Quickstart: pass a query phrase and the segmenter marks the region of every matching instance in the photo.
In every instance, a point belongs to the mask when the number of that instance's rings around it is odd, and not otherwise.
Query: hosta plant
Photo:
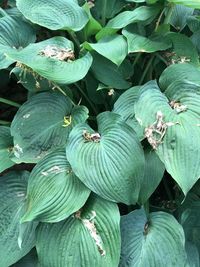
[[[48,0],[0,0],[0,7],[0,210],[0,267],[164,267],[200,267],[200,172],[200,1],[180,0]]]

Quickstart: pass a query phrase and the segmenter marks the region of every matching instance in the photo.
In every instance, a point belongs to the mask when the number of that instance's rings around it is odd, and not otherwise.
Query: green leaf
[[[51,81],[62,84],[68,84],[73,83],[84,78],[88,71],[92,63],[92,56],[88,53],[82,57],[78,59],[74,60],[70,60],[71,56],[73,57],[73,43],[67,39],[61,36],[59,37],[54,37],[50,39],[34,44],[32,44],[20,51],[11,51],[6,53],[7,57],[11,59],[27,66],[40,75],[45,78]]]
[[[81,208],[85,203],[91,191],[86,187],[82,183],[74,174],[69,163],[68,163],[64,149],[60,149],[53,152],[48,155],[37,164],[31,173],[28,183],[27,196],[27,210],[25,214],[22,219],[23,222],[29,221],[36,220],[44,222],[57,222],[62,220],[68,217],[73,213]]]
[[[120,252],[120,234],[119,223],[120,217],[117,205],[94,196],[91,196],[85,206],[73,216],[70,216],[67,220],[54,224],[41,224],[38,229],[37,234],[37,241],[36,245],[41,266],[45,266],[52,267],[56,266],[63,267],[72,267],[79,266],[86,267],[91,266],[100,267],[104,266],[115,267],[118,265]]]
[[[176,5],[173,9],[173,11],[170,20],[170,24],[177,30],[181,31],[186,26],[187,20],[193,14],[194,10],[193,8],[186,7],[182,5]]]
[[[155,7],[149,7],[143,6],[137,8],[132,11],[126,11],[122,12],[108,22],[106,26],[96,35],[96,37],[98,40],[107,35],[111,35],[115,33],[120,29],[121,29],[132,23],[143,22],[151,20],[151,21],[155,18],[159,11],[159,8]]]
[[[144,150],[145,160],[145,174],[141,185],[141,189],[139,195],[138,203],[141,204],[145,204],[146,202],[152,194],[154,192],[161,181],[165,170],[165,166],[164,165],[159,158],[156,153],[152,149],[148,148]]]
[[[179,64],[174,64],[165,69],[160,77],[159,82],[160,87],[162,90],[162,91],[166,90],[169,85],[175,81],[181,81],[185,80],[198,84],[200,84],[200,69],[195,66],[191,64],[185,63],[181,63]]]
[[[133,33],[128,30],[124,29],[122,32],[125,37],[126,37],[128,44],[128,53],[140,52],[151,53],[157,51],[166,50],[166,49],[171,47],[171,43],[168,38],[167,38],[163,36],[155,36],[147,38],[138,34]]]
[[[128,54],[127,43],[125,39],[122,35],[114,34],[116,35],[108,36],[107,36],[101,39],[96,43],[91,43],[85,42],[83,45],[83,47],[89,50],[94,50],[101,55],[112,61],[114,63],[119,66]]]
[[[51,151],[59,147],[63,147],[66,143],[69,133],[76,124],[83,122],[88,118],[88,109],[84,106],[77,106],[73,107],[70,98],[59,93],[47,92],[43,92],[32,97],[20,107],[13,120],[11,126],[11,134],[14,138],[14,152],[15,158],[12,159],[18,162],[37,162]]]
[[[139,94],[140,86],[136,86],[132,87],[122,94],[115,103],[114,105],[113,112],[114,112],[122,116],[122,117],[127,124],[132,127],[137,134],[140,140],[144,139],[143,138],[143,130],[139,123],[138,122],[135,117],[134,106]]]
[[[186,242],[186,246],[187,258],[187,263],[186,267],[199,267],[200,265],[200,258],[199,253],[197,248],[194,244],[190,242]]]
[[[148,219],[145,214],[143,209],[140,210],[136,210],[126,215],[121,217],[121,226],[122,246],[121,259],[119,267],[125,267],[152,266],[156,267],[167,266],[185,266],[186,260],[186,255],[184,247],[185,242],[183,229],[173,216],[167,213],[161,212],[151,212]]]
[[[0,126],[0,173],[2,172],[6,169],[14,165],[14,162],[11,161],[9,157],[11,149],[13,146],[13,141],[10,132],[10,127]]]
[[[168,2],[175,4],[179,4],[187,6],[193,8],[200,9],[200,1],[198,0],[191,0],[193,1],[189,0],[168,0]]]
[[[10,59],[8,59],[4,54],[10,51],[17,51],[24,47],[25,47],[31,43],[35,42],[36,38],[35,32],[33,28],[27,23],[19,18],[13,18],[7,15],[1,18],[0,19],[0,69],[4,69],[6,68],[14,62],[14,60]]]
[[[165,92],[166,96],[160,92],[159,88],[155,81],[151,81],[142,87],[138,101],[135,105],[135,115],[137,119],[143,127],[145,136],[165,165],[166,169],[179,185],[185,194],[191,189],[200,176],[200,167],[199,163],[200,157],[200,141],[199,137],[200,131],[199,124],[200,86],[186,81],[178,81],[171,84]]]
[[[98,134],[86,124],[80,124],[75,127],[70,134],[67,146],[67,157],[71,165],[74,172],[84,184],[94,192],[106,199],[117,202],[132,204],[137,201],[140,188],[140,184],[144,174],[144,156],[142,148],[136,135],[132,128],[125,123],[118,114],[107,112],[105,112],[98,115],[97,119],[98,125]]]
[[[47,1],[43,0],[16,0],[17,6],[20,11],[26,18],[32,22],[40,25],[46,28],[53,30],[65,29],[69,30],[78,31],[84,27],[88,21],[88,16],[86,12],[79,6],[75,0],[67,0],[67,2],[64,0],[56,0],[58,1],[51,0]]]
[[[20,228],[21,230],[20,221],[21,217],[24,212],[24,205],[26,193],[27,181],[29,174],[28,172],[11,172],[1,177],[0,182],[0,200],[1,204],[0,209],[0,261],[1,267],[7,267],[16,262],[28,253],[32,248],[35,244],[35,229],[38,223],[31,223],[23,224],[23,238],[21,242],[19,242]]]
[[[126,89],[130,87],[131,85],[130,83],[125,80],[124,76],[119,68],[113,63],[109,60],[102,56],[97,53],[93,53],[93,63],[91,67],[92,72],[96,79],[100,81],[102,83],[109,86],[109,87],[117,89]]]

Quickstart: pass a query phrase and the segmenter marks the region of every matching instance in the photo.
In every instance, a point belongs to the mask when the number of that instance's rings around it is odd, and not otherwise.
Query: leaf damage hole
[[[75,60],[75,58],[74,51],[70,48],[63,48],[55,46],[47,45],[43,50],[39,51],[39,55],[49,58],[57,59],[57,60],[70,62]]]
[[[87,131],[88,130],[83,130],[83,134],[82,134],[85,141],[86,142],[92,142],[99,143],[101,138],[100,134],[98,133],[94,133],[92,134]]]
[[[80,210],[76,212],[74,216],[78,219],[81,220],[84,225],[88,230],[93,240],[94,240],[99,252],[101,256],[105,256],[106,255],[106,251],[104,250],[102,245],[103,243],[101,238],[97,231],[94,221],[96,216],[96,212],[95,211],[91,211],[92,214],[91,215],[89,219],[82,219],[81,216],[81,210]]]
[[[166,133],[168,127],[174,126],[175,125],[180,123],[178,122],[164,122],[164,116],[161,111],[158,111],[156,114],[156,120],[153,124],[148,127],[145,128],[145,136],[152,147],[156,150],[160,144],[161,144]]]
[[[180,102],[173,100],[168,104],[178,113],[178,114],[187,110],[187,106],[186,105],[182,105]]]

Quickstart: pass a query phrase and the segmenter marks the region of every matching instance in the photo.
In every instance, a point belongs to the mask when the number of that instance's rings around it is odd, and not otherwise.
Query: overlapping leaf
[[[187,0],[168,0],[168,2],[175,4],[179,4],[187,6],[193,8],[200,9],[200,4],[199,0],[191,0],[193,1]]]
[[[37,254],[34,248],[31,252],[30,252],[24,257],[15,264],[10,267],[35,267],[39,265],[37,265],[38,263]]]
[[[194,10],[193,8],[186,7],[182,5],[177,5],[173,8],[172,12],[173,10],[170,20],[170,24],[174,26],[173,27],[177,29],[177,30],[181,30],[186,26],[187,20],[193,14]]]
[[[34,23],[35,23],[52,30],[67,29],[75,31],[78,31],[82,29],[88,21],[88,17],[86,12],[78,5],[77,1],[73,0],[56,0],[58,1],[51,0],[47,1],[43,0],[17,0],[16,2],[18,8],[25,17]]]
[[[127,43],[125,39],[122,35],[114,34],[115,35],[105,37],[101,39],[96,43],[84,43],[84,47],[89,50],[93,49],[94,50],[98,53],[110,60],[117,65],[120,65],[127,55],[128,54]]]
[[[14,52],[21,49],[25,47],[31,43],[35,42],[36,38],[34,29],[27,23],[22,20],[18,18],[13,18],[7,15],[0,18],[0,69],[4,69],[14,62],[14,60],[10,59],[8,59],[4,54],[10,51],[14,51]]]
[[[54,224],[40,224],[37,234],[37,241],[36,245],[41,266],[56,267],[54,266],[67,267],[81,266],[84,267],[93,266],[100,267],[104,266],[115,267],[118,265],[120,252],[120,232],[119,225],[120,215],[116,204],[106,201],[95,196],[91,196],[85,206],[73,216],[70,216],[67,220]]]
[[[87,73],[92,63],[92,56],[88,53],[82,57],[78,59],[74,60],[70,60],[73,55],[73,43],[67,39],[63,37],[53,37],[53,38],[34,44],[29,45],[28,47],[20,51],[11,51],[5,54],[11,59],[27,66],[35,72],[49,80],[62,84],[68,84],[73,83],[83,78]]]
[[[172,83],[168,88],[165,95],[161,93],[155,81],[151,81],[144,86],[141,90],[139,99],[135,106],[135,113],[138,120],[143,127],[145,134],[149,142],[153,147],[165,165],[166,169],[180,186],[185,195],[200,177],[200,168],[199,164],[200,156],[200,143],[199,136],[200,132],[199,123],[199,118],[200,90],[198,85],[185,81],[180,81]]]
[[[14,139],[14,152],[15,158],[12,159],[18,162],[37,162],[43,157],[51,151],[59,147],[63,147],[66,143],[68,135],[72,128],[77,124],[86,120],[88,116],[88,111],[86,107],[82,106],[73,106],[69,98],[59,93],[47,92],[43,92],[32,97],[20,107],[13,120],[11,126],[11,134]]]
[[[0,172],[1,172],[10,167],[15,164],[10,160],[9,155],[13,145],[13,141],[11,136],[10,133],[10,128],[8,127],[0,126]]]
[[[185,243],[184,233],[181,226],[172,215],[162,212],[155,212],[150,214],[148,219],[145,214],[143,209],[139,210],[136,210],[128,214],[129,215],[122,216],[121,223],[122,247],[121,258],[119,266],[124,267],[152,266],[156,267],[167,266],[185,266],[186,260],[186,255],[184,247]]]
[[[0,209],[0,267],[7,267],[16,262],[28,253],[32,248],[35,244],[35,229],[37,224],[29,223],[23,225],[23,236],[22,240],[19,245],[18,239],[20,232],[21,227],[20,224],[20,220],[24,212],[24,207],[26,192],[27,181],[29,174],[28,172],[21,172],[17,173],[15,172],[11,172],[0,178],[0,200],[1,204]]]
[[[108,22],[104,28],[96,35],[97,39],[101,39],[104,36],[113,34],[117,32],[118,30],[123,28],[132,23],[143,22],[148,21],[148,22],[153,20],[158,13],[159,12],[159,8],[155,7],[149,7],[144,6],[136,8],[132,11],[126,11],[122,12]]]
[[[64,150],[60,149],[53,152],[48,155],[42,160],[38,163],[31,173],[28,183],[27,198],[27,210],[25,214],[22,219],[22,221],[26,221],[37,220],[44,222],[57,222],[62,220],[68,217],[73,213],[81,208],[85,203],[91,191],[86,187],[82,183],[74,174],[66,158],[66,154]]]
[[[94,192],[106,199],[117,202],[122,202],[127,204],[131,204],[137,201],[141,183],[144,173],[144,154],[138,138],[136,134],[129,125],[128,126],[118,114],[108,112],[104,112],[97,117],[98,125],[98,134],[86,124],[79,124],[71,132],[67,146],[67,156],[74,172],[84,184],[90,188]]]

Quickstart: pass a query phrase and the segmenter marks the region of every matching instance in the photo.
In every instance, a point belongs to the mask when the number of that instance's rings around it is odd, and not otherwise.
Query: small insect
[[[83,134],[83,136],[85,140],[85,142],[94,142],[96,143],[100,142],[101,137],[99,133],[94,133],[92,134],[90,133],[86,130],[84,130],[82,136]]]

